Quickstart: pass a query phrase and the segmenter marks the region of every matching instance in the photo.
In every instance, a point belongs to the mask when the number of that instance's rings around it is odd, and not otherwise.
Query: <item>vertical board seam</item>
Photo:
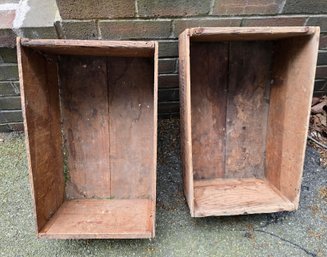
[[[107,86],[107,94],[108,112],[108,152],[109,150],[108,155],[109,179],[109,196],[111,199],[112,195],[112,191],[111,172],[112,172],[111,165],[111,159],[110,152],[111,154],[110,139],[110,128],[111,122],[110,117],[111,119],[110,112],[110,98],[109,88],[110,90],[109,83],[109,58],[111,57],[106,57],[106,63],[105,61],[106,66],[106,70]]]

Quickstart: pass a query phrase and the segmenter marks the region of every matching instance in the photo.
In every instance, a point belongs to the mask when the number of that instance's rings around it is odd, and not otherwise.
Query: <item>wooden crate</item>
[[[195,28],[185,30],[179,37],[181,119],[181,131],[183,159],[184,190],[192,217],[196,217],[289,211],[297,209],[298,205],[308,126],[319,39],[319,27],[264,27],[260,28]]]
[[[158,47],[156,42],[132,42],[61,40],[31,40],[18,38],[17,44],[20,80],[30,175],[33,193],[38,237],[66,239],[93,238],[152,238],[155,234],[156,172]]]

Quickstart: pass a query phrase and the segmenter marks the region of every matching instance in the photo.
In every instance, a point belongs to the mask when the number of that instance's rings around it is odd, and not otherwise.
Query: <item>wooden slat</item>
[[[154,60],[149,58],[129,58],[109,57],[108,62],[109,110],[110,158],[111,180],[111,196],[117,198],[146,198],[152,196],[152,186],[154,173],[153,166],[153,161],[155,157],[154,143],[154,122],[153,118],[154,110]]]
[[[215,179],[217,180],[195,181],[195,217],[212,216],[237,215],[241,214],[262,213],[294,210],[295,206],[278,192],[274,187],[264,180],[256,179]]]
[[[69,174],[71,183],[67,183],[67,197],[72,199],[77,198],[110,197],[109,139],[109,124],[107,82],[106,58],[100,57],[90,57],[62,56],[59,63],[60,69],[60,76],[62,103],[63,128],[67,153]]]
[[[34,208],[36,219],[37,231],[41,229],[56,211],[63,201],[64,195],[63,158],[61,148],[60,114],[59,101],[59,94],[57,73],[57,67],[54,60],[47,60],[33,50],[22,47],[19,38],[17,40],[17,50],[20,79],[21,94],[24,122],[30,179],[34,200]]]
[[[267,178],[287,197],[297,206],[298,206],[303,168],[307,134],[310,112],[311,100],[314,84],[315,67],[317,59],[319,36],[319,28],[317,28],[315,34],[310,37],[301,37],[278,42],[276,43],[275,52],[275,58],[273,66],[273,84],[271,88],[271,95],[268,126],[267,143],[266,174]]]
[[[158,42],[153,43],[155,47],[154,58],[154,69],[153,100],[153,128],[152,126],[153,134],[152,142],[153,148],[152,170],[151,179],[152,177],[151,186],[151,196],[150,219],[148,223],[149,229],[151,232],[151,237],[153,238],[155,237],[156,217],[156,196],[157,174],[157,143],[158,137],[157,138],[158,119],[158,80],[159,60],[158,62],[159,54],[159,46]]]
[[[150,57],[154,55],[155,41],[113,41],[91,40],[73,40],[51,39],[22,39],[22,45],[26,47],[33,48],[46,53],[56,54],[63,55],[72,55],[95,56],[112,56],[135,57]]]
[[[193,181],[192,159],[201,161],[209,154],[199,150],[197,155],[193,151],[193,156],[188,153],[184,159],[184,190],[192,216],[229,215],[251,213],[260,213],[295,210],[298,206],[309,116],[319,38],[319,27],[270,27],[268,28],[197,28],[185,30],[180,37],[180,82],[182,149],[188,151],[196,147],[197,141],[190,145],[189,138],[190,127],[191,117],[193,133],[200,127],[204,127],[217,117],[210,114],[210,108],[203,112],[206,118],[201,121],[202,115],[194,114],[207,96],[198,91],[196,81],[201,79],[202,85],[201,90],[205,90],[205,85],[214,85],[210,80],[210,71],[203,72],[204,76],[196,77],[196,71],[207,68],[203,59],[193,63],[200,63],[199,68],[192,63],[192,81],[189,80],[190,67],[182,63],[189,58],[189,41],[206,45],[213,41],[230,41],[228,72],[229,76],[226,115],[226,161],[224,178],[215,175],[210,179]],[[204,174],[209,174],[214,166],[204,165]],[[208,95],[215,98],[218,107],[225,108],[212,93]],[[192,101],[192,117],[188,105]],[[203,58],[211,59],[206,54],[200,53]],[[207,145],[218,139],[214,136]],[[192,88],[191,97],[187,90]],[[208,158],[209,163],[214,158]],[[209,147],[198,144],[202,147]]]
[[[58,211],[42,230],[39,234],[39,237],[62,239],[80,239],[103,238],[150,238],[152,233],[148,225],[151,218],[151,211],[152,201],[144,199],[109,200],[99,199],[84,199],[82,200],[75,200],[65,201]]]
[[[226,178],[246,178],[253,177],[260,178],[264,177],[264,172],[265,146],[268,110],[268,99],[264,99],[269,93],[271,61],[272,50],[270,42],[231,42],[230,49],[229,72],[228,100],[227,109],[227,120],[226,159]],[[225,110],[225,106],[216,100],[217,105]]]
[[[191,102],[192,124],[192,147],[194,179],[205,179],[223,177],[225,170],[225,140],[226,118],[227,87],[228,83],[228,43],[220,42],[222,43],[191,43]]]
[[[299,36],[311,35],[315,33],[317,27],[297,27],[243,27],[242,28],[236,27],[225,28],[221,27],[205,27],[195,28],[189,29],[190,33],[191,40],[202,41],[231,41],[235,40],[239,41],[246,40],[244,41],[255,40],[273,40]]]
[[[192,217],[194,213],[194,197],[193,178],[192,155],[192,147],[191,124],[191,104],[190,71],[190,48],[189,31],[185,30],[179,37],[179,74],[180,94],[180,120],[181,142],[181,151],[183,166],[183,170],[184,192],[186,198],[189,206]]]

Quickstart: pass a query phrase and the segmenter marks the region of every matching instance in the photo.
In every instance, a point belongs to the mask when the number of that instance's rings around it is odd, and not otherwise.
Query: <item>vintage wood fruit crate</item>
[[[132,42],[61,40],[31,40],[18,38],[17,43],[20,79],[27,148],[37,227],[38,237],[66,239],[71,238],[154,238],[155,228],[156,178],[157,108],[158,47],[156,42]]]
[[[296,210],[298,206],[305,149],[319,38],[319,27],[259,27],[257,28],[194,28],[185,30],[179,37],[181,121],[181,125],[184,178],[184,191],[193,217],[275,212]]]

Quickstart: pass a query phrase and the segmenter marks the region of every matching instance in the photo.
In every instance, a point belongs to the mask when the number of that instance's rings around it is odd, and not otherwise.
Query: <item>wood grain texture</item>
[[[17,44],[17,50],[20,79],[22,106],[23,110],[27,152],[29,163],[29,171],[30,179],[34,201],[34,210],[36,219],[37,231],[41,229],[52,216],[63,202],[64,196],[63,157],[61,151],[60,112],[59,103],[59,94],[57,72],[57,67],[55,61],[51,59],[46,59],[41,55],[33,50],[22,47],[18,37]]]
[[[154,55],[155,41],[113,41],[91,40],[73,40],[51,39],[22,39],[22,45],[27,47],[36,49],[45,53],[51,54],[62,55],[71,55],[94,56],[109,56],[132,57],[151,57]]]
[[[66,196],[71,199],[78,198],[111,197],[110,188],[109,147],[109,121],[108,104],[106,58],[102,57],[92,57],[62,56],[59,63],[60,69],[60,76],[62,104],[63,128],[67,153],[69,174],[71,183],[67,183],[68,188],[65,190],[71,194]]]
[[[117,198],[151,198],[153,192],[151,192],[154,173],[153,167],[154,153],[154,123],[153,119],[154,109],[154,68],[153,59],[147,58],[128,58],[110,57],[107,62],[108,68],[109,104],[109,116],[110,158],[111,180],[111,196]]]
[[[190,46],[189,31],[185,30],[179,37],[179,66],[180,102],[180,113],[181,147],[181,152],[183,167],[183,171],[184,193],[188,204],[190,209],[191,216],[195,215],[194,214],[194,199],[193,176],[192,151],[191,121],[191,98],[190,55]]]
[[[295,210],[298,206],[310,109],[319,39],[319,27],[266,27],[264,28],[197,28],[184,30],[179,39],[180,65],[180,82],[182,145],[184,152],[184,190],[192,216],[231,215]],[[215,77],[222,76],[219,72],[229,74],[227,90],[227,108],[212,90],[209,94],[201,93],[212,89],[213,81],[209,79],[211,75],[206,62],[211,58],[218,55],[212,46],[212,56],[203,52],[198,55],[208,60],[200,60],[189,65],[190,45],[201,44],[205,45],[214,44],[218,45],[230,40],[228,72],[220,68]],[[216,136],[220,138],[224,135],[215,135],[203,145],[196,141],[199,135],[207,133],[208,129],[200,130],[213,123],[212,109],[207,108],[202,117],[198,109],[204,106],[203,102],[209,101],[210,97],[214,97],[218,109],[225,108],[226,116],[225,150],[226,155],[224,175],[211,173],[215,167],[210,161],[215,160],[216,155],[206,158],[212,153],[207,151],[209,142],[215,142],[211,147],[219,147]],[[196,165],[203,160],[203,174],[197,177]],[[195,76],[201,69],[206,71],[199,77]],[[190,134],[195,136],[192,145],[189,141]],[[197,180],[193,181],[193,168]],[[195,151],[201,147],[206,150]],[[223,62],[224,58],[216,58]],[[186,91],[191,88],[192,93]],[[216,166],[219,170],[220,162]],[[209,179],[204,179],[207,174]]]
[[[41,231],[38,237],[45,238],[68,239],[119,238],[151,238],[151,228],[149,227],[151,216],[151,209],[152,201],[145,199],[108,200],[100,199],[83,199],[81,200],[75,200],[65,201],[64,203],[53,217]]]
[[[268,106],[269,104],[266,98],[269,94],[272,49],[270,42],[243,41],[245,42],[230,42],[229,74],[228,93],[226,135],[226,168],[225,177],[228,178],[264,178],[265,145],[267,124]],[[225,106],[218,101],[215,103],[225,110]]]
[[[215,179],[217,180],[197,181],[195,183],[195,217],[212,216],[237,215],[244,214],[261,213],[285,211],[289,211],[294,210],[294,206],[288,199],[283,196],[267,181],[259,179]]]
[[[152,116],[153,120],[153,143],[152,141],[153,149],[152,171],[151,192],[151,203],[150,218],[149,225],[151,229],[151,237],[154,238],[156,231],[156,196],[157,174],[157,151],[158,135],[157,137],[158,129],[157,131],[158,125],[158,84],[159,62],[159,43],[155,41],[154,46],[154,76],[153,81],[154,79],[153,92],[153,112]]]
[[[227,28],[221,27],[205,27],[193,28],[189,29],[190,36],[192,39],[192,41],[235,41],[264,40],[273,40],[287,38],[291,37],[311,35],[315,33],[317,27],[298,27],[294,26],[295,27],[232,27]]]
[[[306,37],[300,37],[277,42],[275,48],[275,58],[273,66],[273,82],[271,96],[268,127],[267,142],[266,175],[269,180],[291,201],[298,207],[300,193],[306,143],[310,112],[311,101],[314,83],[315,69],[319,40],[319,28],[316,28],[314,35]]]
[[[229,44],[225,42],[213,43],[208,43],[191,43],[191,93],[192,127],[192,148],[194,179],[205,179],[223,177],[225,172],[225,141],[226,119],[227,88],[228,82],[228,51]]]
[[[25,118],[30,171],[37,223],[38,237],[66,239],[89,238],[150,238],[155,236],[156,166],[158,67],[158,46],[156,42],[143,43],[102,41],[96,42],[81,41],[23,40],[24,44],[18,39],[18,54],[20,62],[20,75]],[[64,178],[64,165],[63,152],[67,152],[68,166],[68,182]],[[65,183],[66,185],[66,201],[64,202]],[[63,53],[71,55],[51,55]],[[65,143],[61,142],[63,133]]]

